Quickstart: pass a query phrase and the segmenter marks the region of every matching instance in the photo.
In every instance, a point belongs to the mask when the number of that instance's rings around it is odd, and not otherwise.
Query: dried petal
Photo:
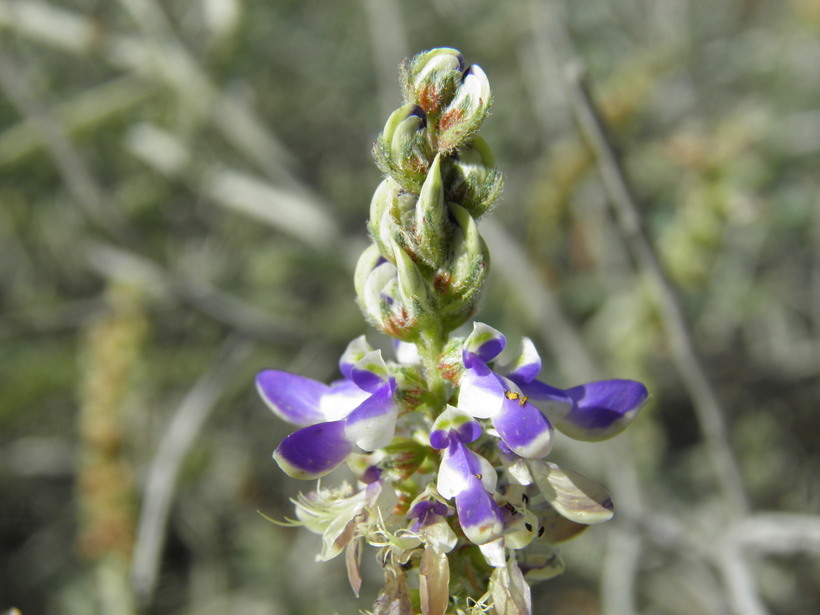
[[[385,585],[374,604],[373,615],[413,615],[413,610],[410,598],[406,575],[401,568],[394,566],[385,569]]]
[[[346,550],[345,557],[346,566],[349,582],[354,593],[358,599],[360,592],[362,584],[362,578],[360,569],[361,549],[362,539],[355,539],[348,543]]]
[[[445,615],[449,601],[449,584],[450,572],[448,559],[446,553],[440,552],[428,545],[425,549],[421,559],[419,571],[419,590],[421,606],[423,615]]]
[[[491,589],[493,598],[494,612],[498,615],[531,615],[532,610],[530,589],[519,566],[514,558],[510,558],[506,566],[496,568],[491,577]]]
[[[540,461],[530,461],[529,467],[536,484],[541,492],[553,508],[566,518],[581,524],[589,525],[604,522],[613,517],[613,503],[607,491],[583,475],[569,470],[564,470],[552,463]]]

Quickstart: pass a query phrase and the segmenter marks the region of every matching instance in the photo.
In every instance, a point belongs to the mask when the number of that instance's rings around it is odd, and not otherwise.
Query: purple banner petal
[[[566,392],[538,380],[533,380],[529,382],[522,382],[511,378],[519,387],[523,395],[527,396],[530,402],[536,402],[535,404],[541,411],[545,413],[550,420],[554,421],[568,414],[573,409],[573,402]]]
[[[503,334],[483,323],[476,322],[473,326],[473,330],[464,342],[463,353],[463,357],[465,364],[470,360],[468,355],[472,355],[484,362],[488,362],[497,356],[504,348],[506,344],[506,339]]]
[[[264,370],[257,375],[256,383],[260,396],[275,414],[287,422],[302,426],[310,425],[324,421],[325,418],[320,409],[321,397],[330,390],[325,384],[300,376],[277,370]]]
[[[451,433],[463,443],[469,443],[478,439],[482,433],[481,425],[468,414],[462,410],[448,405],[444,411],[437,417],[432,427],[430,435],[430,443],[432,447],[441,450],[448,447]]]
[[[423,500],[418,502],[410,509],[406,515],[407,519],[418,519],[411,528],[412,531],[416,532],[421,528],[435,522],[436,518],[451,515],[450,508],[442,502],[435,500]]]
[[[444,498],[450,499],[465,489],[472,478],[478,479],[482,483],[484,490],[491,493],[495,492],[497,480],[496,470],[489,461],[473,452],[460,441],[457,436],[453,435],[441,461],[437,482],[437,489]]]
[[[388,371],[387,366],[382,357],[380,349],[366,353],[352,368],[350,377],[357,386],[366,391],[373,393],[382,387],[388,379]]]
[[[344,420],[312,425],[299,430],[286,437],[274,452],[273,457],[283,471],[291,477],[302,479],[315,479],[326,475],[342,463],[353,450],[353,444],[346,439]]]
[[[496,365],[498,373],[502,374],[517,384],[530,382],[537,377],[541,370],[542,364],[540,357],[533,343],[530,339],[526,337],[522,339],[520,352],[516,358],[509,363],[502,366]]]

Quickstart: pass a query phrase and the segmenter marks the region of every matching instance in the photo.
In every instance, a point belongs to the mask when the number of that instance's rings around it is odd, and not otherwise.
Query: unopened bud
[[[467,210],[451,202],[450,209],[457,224],[451,246],[451,257],[445,269],[437,277],[446,279],[446,283],[436,284],[442,306],[442,318],[448,327],[454,329],[468,320],[476,309],[489,269],[490,259],[487,245],[479,233],[475,222]]]
[[[491,102],[491,92],[488,79],[482,69],[476,65],[472,65],[465,73],[461,84],[457,89],[454,97],[442,113],[438,126],[440,133],[438,141],[439,151],[450,152],[468,143],[475,133],[480,127],[487,115]]]
[[[401,67],[405,98],[407,102],[415,102],[421,106],[427,114],[438,115],[445,106],[449,103],[461,81],[465,66],[463,57],[457,50],[449,48],[439,48],[418,55],[409,62],[405,62]]]
[[[381,170],[392,177],[406,189],[417,190],[423,180],[428,167],[428,161],[431,156],[426,138],[427,116],[423,109],[416,104],[410,102],[393,112],[387,122],[383,131],[375,143],[373,153],[377,163]]]
[[[411,316],[417,318],[433,311],[426,282],[420,270],[410,257],[401,247],[394,243],[393,245],[396,265],[398,272],[399,293],[405,305],[411,307]]]
[[[364,304],[365,287],[371,273],[377,266],[386,261],[376,245],[369,245],[361,255],[358,260],[354,275],[354,285],[357,296],[361,304]]]
[[[493,154],[490,147],[483,138],[476,136],[471,143],[457,150],[451,161],[446,175],[447,183],[447,199],[463,206],[476,220],[490,209],[500,193],[503,182],[502,173],[494,167],[495,163]]]
[[[454,243],[453,258],[450,265],[450,270],[453,276],[454,284],[461,286],[477,276],[484,278],[484,271],[489,265],[489,251],[483,238],[479,232],[475,221],[466,209],[452,202],[449,207],[457,223],[458,229]],[[476,268],[481,270],[480,274],[475,273]]]
[[[415,210],[415,233],[418,244],[418,254],[431,268],[437,268],[442,264],[446,256],[446,223],[447,213],[444,200],[444,192],[441,171],[441,155],[437,154],[430,168],[421,190]]]
[[[358,302],[365,316],[374,327],[391,336],[404,341],[413,341],[418,335],[418,319],[412,314],[412,306],[405,302],[400,290],[398,270],[396,266],[382,257],[375,245],[366,249],[358,261],[355,277]]]
[[[372,238],[378,247],[381,254],[389,260],[394,261],[391,242],[395,242],[408,250],[415,250],[415,239],[412,231],[416,200],[415,195],[406,191],[394,179],[388,177],[379,186],[371,202],[369,228]]]

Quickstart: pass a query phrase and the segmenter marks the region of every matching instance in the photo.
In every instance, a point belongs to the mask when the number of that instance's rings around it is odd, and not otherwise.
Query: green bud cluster
[[[385,178],[378,187],[371,202],[369,228],[373,243],[360,258],[356,273],[356,287],[359,303],[370,322],[378,329],[400,340],[414,341],[433,332],[442,337],[465,322],[474,314],[489,267],[489,252],[475,222],[491,208],[502,187],[502,175],[495,167],[490,146],[476,134],[490,111],[491,94],[486,74],[476,65],[465,68],[464,58],[455,49],[441,48],[422,53],[400,66],[404,104],[391,114],[373,149],[374,157]]]

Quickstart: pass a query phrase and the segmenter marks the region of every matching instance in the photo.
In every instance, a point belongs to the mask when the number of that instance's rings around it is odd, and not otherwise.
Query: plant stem
[[[425,331],[418,345],[425,377],[431,399],[431,406],[438,414],[446,404],[446,381],[442,376],[438,366],[440,356],[448,338],[439,327]]]

